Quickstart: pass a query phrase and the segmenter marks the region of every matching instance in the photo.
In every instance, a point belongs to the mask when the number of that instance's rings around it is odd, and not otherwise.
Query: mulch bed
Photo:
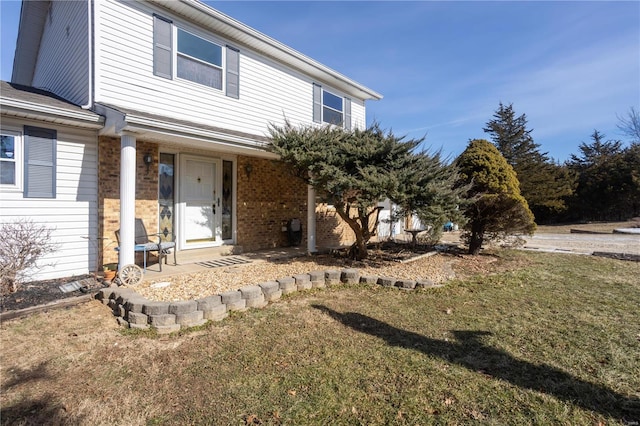
[[[31,282],[21,285],[17,292],[4,296],[0,296],[0,313],[19,310],[36,306],[44,305],[49,303],[77,297],[87,293],[95,292],[106,285],[91,275],[84,275],[65,278]],[[390,262],[399,262],[434,250],[433,246],[421,245],[411,248],[405,243],[398,243],[391,241],[383,243],[371,244],[369,248],[369,258],[363,262],[352,261],[344,258],[345,267],[362,267]],[[62,285],[79,280],[83,286],[82,289],[65,293],[58,287]],[[281,261],[289,261],[285,259]]]
[[[0,312],[7,312],[45,304],[56,301],[76,297],[91,292],[96,291],[103,287],[103,283],[98,281],[91,275],[84,275],[65,278],[30,282],[21,285],[16,293],[14,293],[0,297]],[[83,287],[79,290],[69,292],[65,293],[58,287],[75,281],[78,281]]]

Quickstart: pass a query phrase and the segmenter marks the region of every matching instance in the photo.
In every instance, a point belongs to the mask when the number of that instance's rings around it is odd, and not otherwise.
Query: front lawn
[[[507,251],[498,251],[490,274],[472,275],[441,288],[409,292],[375,286],[341,286],[295,294],[261,310],[252,310],[182,335],[158,337],[144,333],[124,332],[116,326],[107,309],[98,303],[2,323],[2,375],[1,416],[3,424],[61,423],[70,424],[367,424],[564,424],[568,425],[631,424],[640,420],[640,263],[584,256]],[[455,267],[459,273],[465,270],[464,260]]]

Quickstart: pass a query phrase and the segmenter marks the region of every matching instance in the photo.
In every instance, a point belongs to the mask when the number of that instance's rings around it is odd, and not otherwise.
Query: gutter
[[[94,89],[94,65],[93,63],[94,59],[93,55],[94,49],[94,29],[93,20],[94,0],[87,0],[87,22],[88,32],[87,37],[88,43],[87,47],[88,59],[88,98],[86,104],[79,107],[89,110],[93,109]]]
[[[104,118],[89,111],[73,111],[65,109],[42,105],[42,104],[5,98],[1,99],[2,110],[2,114],[6,116],[25,117],[41,119],[45,116],[53,120],[75,126],[93,129],[102,129],[104,121]]]

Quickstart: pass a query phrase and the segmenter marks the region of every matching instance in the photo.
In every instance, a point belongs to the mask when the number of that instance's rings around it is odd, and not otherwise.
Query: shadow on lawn
[[[419,334],[397,328],[368,316],[352,312],[340,313],[322,305],[311,306],[326,313],[336,320],[357,331],[369,334],[383,339],[390,345],[418,350],[428,355],[440,357],[444,360],[464,367],[472,371],[506,381],[523,388],[545,393],[578,406],[624,421],[633,422],[640,420],[640,399],[622,395],[602,386],[584,381],[554,367],[542,364],[538,365],[517,359],[506,352],[486,345],[481,342],[481,337],[492,333],[484,331],[453,331],[458,342],[450,342],[429,338]]]

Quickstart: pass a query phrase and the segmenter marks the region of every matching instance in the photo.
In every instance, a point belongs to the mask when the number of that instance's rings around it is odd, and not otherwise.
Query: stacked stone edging
[[[227,317],[230,311],[244,311],[250,308],[262,308],[275,301],[280,299],[282,295],[313,288],[322,288],[340,283],[349,284],[373,284],[410,291],[416,289],[442,286],[430,280],[411,280],[371,275],[361,275],[358,269],[349,268],[340,270],[315,271],[248,286],[195,300],[167,302],[152,301],[143,297],[130,288],[112,286],[100,290],[95,297],[111,308],[120,325],[136,329],[155,329],[162,334],[171,333],[187,328],[202,325],[209,321],[219,321]]]

